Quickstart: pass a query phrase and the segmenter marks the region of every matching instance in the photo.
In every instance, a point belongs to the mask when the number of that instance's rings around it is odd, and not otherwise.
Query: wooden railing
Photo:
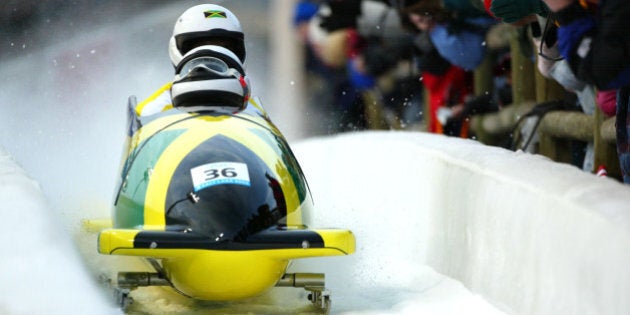
[[[470,123],[470,127],[477,140],[488,145],[502,146],[519,132],[518,121],[538,104],[566,98],[569,92],[556,82],[542,76],[533,62],[522,53],[522,43],[519,39],[519,30],[515,27],[508,27],[512,74],[513,104],[502,108],[499,112],[472,116]],[[609,176],[620,179],[621,175],[615,145],[614,117],[606,119],[600,110],[596,109],[592,116],[576,111],[550,111],[543,116],[536,130],[539,142],[533,153],[544,155],[557,162],[573,163],[572,142],[576,140],[594,144],[593,168],[590,172],[596,172],[598,167],[602,165],[606,167]],[[400,121],[388,121],[384,114],[380,93],[376,89],[363,92],[363,99],[365,107],[365,114],[369,129],[401,129]],[[493,61],[496,57],[491,49],[482,65],[477,68],[474,73],[475,95],[493,92]],[[426,95],[425,91],[425,113],[428,113]]]
[[[615,147],[615,121],[614,117],[606,119],[601,111],[597,107],[593,115],[588,115],[581,112],[563,111],[551,111],[544,115],[536,131],[539,137],[539,145],[536,153],[546,156],[555,161],[571,163],[572,155],[570,141],[575,140],[594,143],[593,173],[601,165],[605,166],[610,177],[621,178],[618,160]],[[497,140],[511,135],[505,134],[516,128],[518,119],[537,104],[566,98],[566,90],[556,82],[545,78],[535,68],[534,63],[526,59],[521,52],[521,44],[518,40],[516,27],[510,37],[510,47],[512,59],[513,104],[506,107],[497,113],[473,116],[471,126],[481,142],[492,145],[497,145]],[[476,78],[491,74],[491,69],[481,66],[477,71]]]

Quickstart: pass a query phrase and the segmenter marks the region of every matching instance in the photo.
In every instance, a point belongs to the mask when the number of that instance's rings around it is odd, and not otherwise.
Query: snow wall
[[[62,221],[50,207],[38,183],[29,177],[13,158],[0,147],[0,196],[2,219],[5,224],[0,236],[0,251],[2,255],[0,259],[0,314],[122,314],[102,293],[82,262],[80,256],[72,243],[70,235],[64,230]]]
[[[330,179],[324,196],[314,196],[317,208],[317,199],[344,200],[339,197],[356,195],[353,191],[365,191],[381,210],[383,224],[372,229],[383,229],[383,243],[410,237],[417,238],[417,248],[401,248],[397,250],[424,252],[414,256],[418,266],[428,265],[441,273],[460,281],[471,290],[509,314],[627,314],[630,309],[630,267],[630,188],[607,178],[600,178],[569,165],[552,162],[545,157],[484,146],[474,141],[417,133],[395,132],[366,132],[309,140],[300,143],[293,147],[309,179],[309,169],[327,172],[316,176]],[[396,200],[401,199],[417,199],[417,212],[408,211],[400,217],[396,210]],[[409,221],[418,222],[417,231],[407,231],[403,228]],[[388,220],[402,220],[399,230],[392,229]],[[363,243],[357,238],[358,248],[380,245]],[[319,168],[315,164],[330,166]],[[361,208],[357,210],[360,219]]]

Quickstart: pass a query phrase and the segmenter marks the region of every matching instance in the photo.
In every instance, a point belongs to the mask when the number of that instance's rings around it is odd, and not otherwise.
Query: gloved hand
[[[356,56],[348,61],[347,65],[347,69],[350,81],[353,87],[358,90],[362,91],[370,89],[374,87],[376,83],[374,77],[368,74],[365,70],[364,60],[362,56]]]
[[[493,15],[508,23],[514,23],[527,16],[532,14],[536,14],[544,16],[547,16],[548,9],[542,0],[493,0],[490,9]]]

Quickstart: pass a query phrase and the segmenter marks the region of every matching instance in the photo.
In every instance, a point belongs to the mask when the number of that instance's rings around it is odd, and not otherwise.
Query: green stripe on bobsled
[[[185,129],[162,131],[149,138],[138,146],[129,156],[125,164],[125,173],[123,173],[123,182],[116,203],[117,211],[115,211],[113,220],[115,228],[135,228],[144,225],[144,206],[149,176],[153,167],[161,155],[173,141],[186,131]],[[145,166],[150,164],[150,168]]]

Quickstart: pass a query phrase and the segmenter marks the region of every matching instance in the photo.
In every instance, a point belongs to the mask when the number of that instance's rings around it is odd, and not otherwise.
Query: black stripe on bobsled
[[[255,250],[278,249],[309,248],[324,248],[324,242],[321,236],[316,232],[309,230],[286,230],[274,228],[262,231],[250,236],[244,241],[215,240],[207,236],[192,232],[160,231],[143,231],[138,233],[134,240],[134,248],[186,249],[230,250]]]

